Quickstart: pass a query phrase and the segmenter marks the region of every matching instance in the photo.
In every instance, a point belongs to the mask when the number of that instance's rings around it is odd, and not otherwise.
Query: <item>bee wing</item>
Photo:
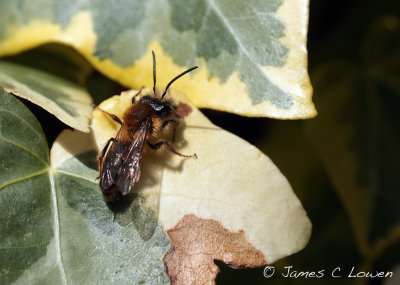
[[[141,170],[142,159],[144,143],[146,138],[147,133],[150,127],[150,120],[146,120],[142,122],[138,129],[134,134],[133,140],[127,152],[126,157],[120,170],[116,184],[118,188],[122,195],[126,195],[130,193],[135,183],[139,181]]]
[[[101,169],[100,178],[100,184],[103,189],[110,189],[115,183],[116,178],[123,161],[124,154],[128,152],[128,147],[124,143],[124,134],[126,133],[124,129],[124,124],[118,132],[114,140],[106,154],[104,161],[100,168]]]

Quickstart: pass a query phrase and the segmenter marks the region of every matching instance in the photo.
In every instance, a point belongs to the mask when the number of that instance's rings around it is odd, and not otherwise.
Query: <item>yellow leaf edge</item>
[[[289,50],[287,62],[283,67],[263,67],[263,71],[274,84],[292,96],[294,102],[289,109],[279,108],[267,101],[253,105],[244,84],[239,78],[237,72],[232,73],[226,83],[221,84],[217,78],[211,78],[204,59],[198,59],[196,64],[200,66],[199,70],[178,80],[174,85],[176,89],[184,91],[196,107],[220,110],[251,117],[267,117],[279,119],[302,119],[315,117],[317,113],[312,100],[312,88],[307,69],[307,58],[306,41],[308,21],[308,1],[284,0],[276,15],[286,25],[285,36],[280,40]],[[178,66],[174,63],[172,58],[165,53],[160,44],[156,41],[151,42],[147,51],[142,58],[138,59],[133,66],[123,68],[118,66],[109,59],[101,60],[94,55],[97,36],[94,31],[92,18],[89,11],[80,11],[72,19],[70,25],[63,29],[58,25],[42,20],[34,20],[28,25],[14,30],[8,39],[0,43],[0,55],[14,54],[27,49],[49,42],[58,42],[73,47],[100,71],[110,78],[132,88],[138,88],[142,86],[152,86],[152,62],[151,51],[154,50],[157,56],[157,64],[158,70],[157,79],[159,86],[164,86],[176,75],[184,71],[187,67]]]

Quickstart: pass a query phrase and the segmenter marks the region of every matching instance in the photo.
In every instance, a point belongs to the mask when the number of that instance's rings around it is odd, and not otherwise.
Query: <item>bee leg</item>
[[[177,120],[173,119],[166,119],[168,120],[164,121],[161,127],[161,129],[165,129],[169,124],[173,124],[174,125],[173,132],[172,141],[175,142],[175,140],[176,128],[179,123]]]
[[[144,88],[144,86],[142,86],[138,91],[132,98],[132,105],[134,105],[136,101],[136,98],[135,97],[139,96]]]
[[[110,138],[107,142],[105,146],[98,156],[99,166],[99,177],[96,178],[100,178],[101,172],[102,174],[103,160],[105,155],[111,142],[112,142],[116,139],[113,138]]]
[[[115,115],[111,114],[104,110],[103,110],[96,105],[94,104],[92,104],[93,107],[99,110],[105,114],[109,116],[115,121],[122,125],[122,121]]]
[[[147,142],[150,148],[154,149],[156,150],[160,148],[164,145],[172,152],[177,155],[188,158],[196,158],[197,160],[197,156],[195,153],[191,155],[186,155],[182,154],[177,151],[176,150],[173,144],[165,140],[163,140],[155,144],[151,144],[148,140]]]

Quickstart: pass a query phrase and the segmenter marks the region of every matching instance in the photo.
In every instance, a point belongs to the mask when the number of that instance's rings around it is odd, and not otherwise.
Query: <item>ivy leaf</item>
[[[87,61],[87,60],[70,47],[54,43],[49,43],[34,49],[28,50],[19,54],[4,58],[5,61],[26,66],[40,70],[79,84],[79,85],[83,86],[86,84],[89,77],[93,72],[93,68]]]
[[[59,136],[51,150],[51,162],[49,162],[48,150],[45,138],[39,124],[27,108],[12,96],[1,90],[0,95],[0,165],[2,170],[0,176],[0,246],[2,250],[0,254],[0,284],[9,284],[13,282],[22,284],[45,283],[53,284],[106,283],[126,283],[134,280],[138,283],[157,284],[167,284],[169,280],[164,271],[164,265],[161,260],[169,245],[168,237],[159,227],[155,227],[153,236],[145,242],[140,236],[133,223],[123,226],[115,222],[113,213],[107,206],[102,197],[95,179],[97,175],[96,164],[96,153],[91,135],[73,131],[66,130]]]
[[[214,126],[178,92],[173,93],[175,98],[193,110],[186,118],[186,126],[177,135],[179,151],[189,153],[194,147],[200,159],[183,161],[177,157],[157,161],[163,166],[160,179],[157,175],[140,180],[146,183],[149,179],[161,192],[153,192],[150,186],[134,200],[128,200],[128,205],[118,208],[109,207],[104,201],[95,179],[98,174],[96,159],[97,150],[91,135],[69,130],[62,132],[52,147],[49,162],[48,149],[40,126],[30,112],[12,96],[1,90],[0,103],[0,159],[3,171],[0,176],[0,202],[2,209],[0,216],[0,245],[3,250],[0,257],[0,283],[17,282],[21,283],[48,282],[64,284],[68,283],[131,282],[159,284],[168,283],[168,277],[164,272],[163,256],[168,250],[168,257],[164,258],[171,280],[182,279],[187,281],[185,268],[191,264],[190,258],[182,263],[176,261],[177,256],[190,254],[196,247],[201,249],[201,255],[211,251],[214,256],[233,266],[244,267],[262,266],[302,249],[309,239],[311,226],[306,214],[287,181],[271,161],[254,147],[240,139]],[[100,106],[119,115],[136,92],[132,91],[112,98]],[[102,112],[95,111],[93,124],[99,140],[115,127]],[[201,265],[208,270],[214,268],[210,274],[204,275],[193,267],[188,278],[211,282],[217,272],[210,256]],[[155,223],[148,210],[153,203],[159,208],[159,224]],[[197,241],[190,244],[180,242],[182,236]],[[225,141],[232,142],[227,146],[217,149]],[[215,240],[208,233],[211,229],[215,234]],[[145,174],[151,164],[142,167]],[[173,243],[171,248],[166,231]],[[15,130],[8,128],[12,122]],[[219,155],[209,155],[217,150]],[[222,173],[226,179],[220,180]],[[214,242],[219,239],[225,243]],[[230,157],[236,151],[236,157]]]
[[[361,254],[369,257],[368,263],[372,264],[373,260],[392,244],[400,240],[400,224],[399,183],[397,178],[400,174],[398,145],[400,141],[399,122],[397,107],[400,103],[399,97],[400,87],[395,75],[400,71],[400,51],[394,47],[398,46],[400,31],[399,19],[393,16],[387,16],[374,22],[362,45],[362,66],[349,60],[337,61],[325,64],[317,70],[314,76],[317,90],[322,95],[316,100],[322,115],[312,122],[306,122],[306,129],[309,137],[315,145],[349,216]]]
[[[185,92],[196,106],[212,108],[250,116],[265,116],[277,118],[306,118],[315,116],[316,112],[311,99],[312,90],[307,72],[306,33],[308,18],[308,1],[280,0],[263,1],[257,0],[246,1],[208,0],[184,1],[169,0],[135,1],[76,0],[67,1],[42,0],[39,10],[29,1],[18,2],[7,0],[0,3],[0,55],[13,54],[46,43],[55,41],[73,46],[104,74],[130,87],[152,86],[151,49],[156,52],[158,60],[158,83],[163,87],[174,76],[193,65],[200,65],[199,71],[179,80],[174,87]]]
[[[186,154],[197,153],[198,159],[184,159],[175,155],[164,154],[162,159],[143,162],[142,171],[157,177],[144,184],[159,187],[159,191],[139,185],[139,190],[149,202],[157,197],[154,193],[159,193],[159,202],[155,203],[162,227],[168,234],[173,245],[164,258],[171,281],[185,284],[209,284],[216,276],[218,269],[212,260],[218,259],[234,267],[257,267],[272,263],[303,248],[309,239],[311,226],[304,210],[287,181],[270,159],[253,146],[239,138],[215,126],[191,104],[183,94],[175,90],[171,90],[170,94],[186,111],[184,125],[176,135],[176,143],[180,152]],[[94,110],[92,126],[97,144],[101,149],[111,137],[115,137],[120,125],[99,110]],[[132,98],[138,90],[130,90],[103,102],[98,107],[121,118],[125,110],[131,105]],[[155,175],[154,161],[163,166],[161,175]],[[157,151],[148,149],[145,157],[149,155],[157,157]],[[151,89],[143,89],[142,96],[151,93]]]
[[[49,112],[53,114],[63,122],[68,125],[74,128],[85,132],[89,132],[88,124],[91,110],[91,98],[87,92],[81,87],[63,79],[39,70],[3,61],[0,64],[0,86],[8,92],[28,100],[40,106]]]

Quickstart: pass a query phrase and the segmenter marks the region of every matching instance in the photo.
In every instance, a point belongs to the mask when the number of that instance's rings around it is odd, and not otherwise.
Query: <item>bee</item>
[[[168,88],[179,78],[197,68],[197,65],[183,72],[175,77],[168,83],[161,96],[158,96],[156,90],[156,61],[154,52],[152,52],[153,62],[153,94],[142,96],[136,103],[136,97],[141,94],[143,87],[138,93],[132,97],[132,105],[127,109],[123,115],[123,121],[116,116],[101,109],[94,105],[94,107],[98,109],[120,124],[121,126],[115,138],[110,138],[98,156],[99,170],[99,186],[105,199],[111,203],[130,193],[134,186],[140,180],[143,153],[146,147],[157,150],[161,148],[165,148],[175,154],[187,158],[197,158],[197,154],[187,155],[179,153],[172,142],[164,138],[159,138],[159,134],[171,124],[173,127],[173,141],[175,136],[175,129],[179,123],[180,117],[176,112],[178,107],[173,100],[165,98]]]

